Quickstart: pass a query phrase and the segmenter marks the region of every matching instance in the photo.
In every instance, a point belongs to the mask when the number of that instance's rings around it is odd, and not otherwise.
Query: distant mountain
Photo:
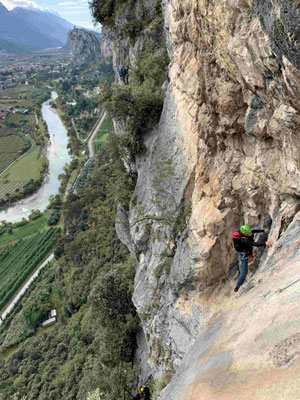
[[[32,46],[41,49],[57,47],[63,46],[67,41],[68,31],[73,29],[74,25],[65,20],[57,15],[47,12],[39,10],[27,8],[22,8],[18,7],[10,11],[0,2],[0,39],[2,39],[10,42],[28,46]]]
[[[6,53],[15,54],[23,54],[34,53],[37,49],[37,48],[30,46],[20,44],[7,41],[7,40],[0,39],[0,51],[5,51]]]
[[[11,14],[20,19],[30,28],[44,35],[49,36],[54,39],[59,41],[61,46],[62,45],[67,42],[68,31],[72,30],[74,27],[74,25],[64,19],[53,13],[25,8],[15,7],[11,12]]]
[[[2,14],[9,13],[9,12],[4,5],[0,2],[0,14]]]

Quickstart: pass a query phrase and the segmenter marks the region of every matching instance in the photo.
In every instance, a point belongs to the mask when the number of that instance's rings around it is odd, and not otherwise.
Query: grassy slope
[[[113,131],[113,124],[112,120],[108,117],[106,117],[101,125],[101,126],[95,139],[94,140],[93,145],[95,153],[98,152],[108,135],[109,133]]]
[[[32,148],[18,160],[6,171],[0,176],[0,198],[4,197],[6,193],[13,195],[16,189],[20,189],[31,179],[38,179],[42,166],[44,157],[40,157],[41,151],[41,146],[37,146],[32,139],[33,144]],[[18,87],[6,89],[1,92],[0,105],[6,103],[15,105],[18,104],[20,108],[26,108],[35,104],[35,100],[32,98],[31,93],[34,88],[28,85],[19,85]],[[22,114],[11,114],[7,117],[6,122],[14,123],[20,126],[22,125],[26,132],[35,129],[36,123],[34,113],[26,115]],[[6,134],[22,130],[22,128],[10,128],[5,126],[3,120],[0,125]],[[39,122],[39,130],[45,134],[45,130],[40,119]],[[0,155],[5,153],[5,148],[2,148],[2,152],[0,148]],[[3,183],[4,178],[8,180],[8,183]]]
[[[4,50],[8,53],[13,54],[30,54],[34,53],[37,49],[32,46],[23,45],[15,43],[12,43],[6,40],[2,39],[0,39],[0,50]]]
[[[21,151],[25,144],[24,140],[19,136],[17,135],[12,135],[10,136],[0,136],[0,172],[4,171],[9,165],[11,162],[20,156],[19,152]]]
[[[34,221],[29,222],[28,224],[20,227],[14,228],[13,229],[13,233],[11,234],[5,233],[0,236],[0,248],[10,243],[12,243],[18,240],[27,238],[37,233],[38,232],[42,232],[46,229],[49,229],[49,226],[47,225],[47,221],[49,217],[51,212],[49,211],[48,211],[39,218]]]

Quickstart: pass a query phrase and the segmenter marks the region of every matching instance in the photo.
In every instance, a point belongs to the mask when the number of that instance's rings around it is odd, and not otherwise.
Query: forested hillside
[[[62,235],[55,241],[57,262],[46,269],[38,283],[34,285],[20,305],[1,327],[0,390],[0,398],[4,400],[17,393],[21,396],[26,395],[28,399],[86,399],[88,392],[99,387],[105,399],[120,399],[120,394],[131,389],[134,375],[132,367],[133,352],[135,345],[135,335],[138,328],[138,318],[131,300],[135,270],[135,262],[124,245],[120,243],[115,232],[116,206],[120,200],[127,208],[132,182],[116,152],[116,141],[114,137],[99,154],[85,187],[75,195],[69,195],[64,208],[67,234]],[[43,330],[38,326],[52,308],[58,309],[58,324]]]

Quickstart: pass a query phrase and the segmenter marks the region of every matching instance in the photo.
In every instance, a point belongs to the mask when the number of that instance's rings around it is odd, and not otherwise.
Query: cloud
[[[1,0],[1,1],[6,8],[10,10],[11,10],[16,7],[21,7],[37,9],[42,10],[46,10],[46,9],[39,6],[38,4],[33,1],[29,0]]]
[[[77,1],[69,1],[58,3],[59,6],[77,6],[81,4],[88,4],[87,1],[88,0],[79,0]]]
[[[83,11],[82,10],[78,10],[68,9],[69,10],[60,11],[60,15],[66,15],[64,16],[75,15],[82,15]]]

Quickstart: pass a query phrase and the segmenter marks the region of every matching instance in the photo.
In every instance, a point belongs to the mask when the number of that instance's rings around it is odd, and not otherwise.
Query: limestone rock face
[[[215,323],[227,304],[234,306],[228,299],[235,284],[232,273],[236,255],[231,247],[231,232],[242,224],[263,227],[273,223],[269,238],[276,244],[291,223],[300,209],[300,128],[299,3],[291,0],[217,0],[163,0],[165,30],[170,58],[169,82],[165,84],[165,102],[160,124],[143,138],[147,151],[137,156],[135,162],[138,179],[128,216],[126,241],[131,240],[129,247],[134,253],[138,263],[135,284],[134,301],[142,322],[149,349],[149,372],[156,378],[173,365],[182,376],[181,385],[191,382],[183,377],[190,360],[198,364],[193,352],[205,355],[216,350],[212,345],[222,333],[226,339],[226,329],[221,331]],[[107,32],[116,70],[127,57],[131,57],[144,46],[146,35],[139,37],[134,44],[127,39],[118,40],[117,33]],[[256,285],[255,271],[259,271],[262,280],[272,269],[272,251],[263,253],[260,264],[252,266],[253,277],[249,276],[248,291]],[[233,323],[232,338],[242,326],[234,324],[246,303],[241,299],[234,315],[226,314],[228,326]],[[214,366],[230,365],[233,359],[229,349],[227,353],[211,359]],[[161,399],[179,399],[182,394],[175,384],[170,390],[164,389]],[[285,242],[287,247],[300,241],[300,234],[295,227],[294,236]],[[272,342],[284,349],[284,329],[281,336]],[[186,388],[186,399],[198,399],[197,394]],[[272,281],[275,285],[283,276],[278,272]],[[281,313],[276,311],[267,318],[279,318]],[[211,399],[218,399],[217,394],[207,391]],[[197,377],[197,372],[190,371],[190,377]],[[294,341],[296,332],[288,331]],[[211,370],[204,365],[202,372]],[[254,299],[249,291],[249,302]],[[250,337],[249,346],[256,337]],[[191,212],[185,213],[187,205]]]
[[[72,59],[73,63],[78,64],[85,64],[95,62],[100,60],[102,56],[101,53],[101,47],[100,42],[94,34],[83,29],[74,28],[73,30],[68,33],[68,41],[71,46],[71,51]]]
[[[256,273],[240,290],[233,298],[228,287],[212,288],[200,293],[190,293],[190,302],[200,309],[208,322],[197,337],[194,344],[184,358],[171,382],[160,394],[159,400],[179,399],[184,400],[199,400],[204,398],[214,400],[233,400],[254,398],[261,400],[273,399],[278,400],[284,399],[289,400],[297,399],[300,380],[299,370],[300,366],[300,342],[298,301],[299,303],[300,227],[300,213],[298,213],[288,228],[276,243],[276,248],[270,249]]]

